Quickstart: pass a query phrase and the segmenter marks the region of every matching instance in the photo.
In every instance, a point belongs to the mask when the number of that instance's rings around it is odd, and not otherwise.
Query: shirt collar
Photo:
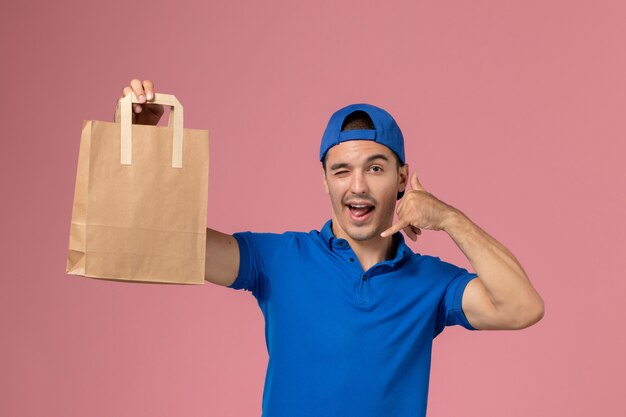
[[[344,239],[335,237],[332,231],[332,219],[329,219],[322,228],[319,235],[326,247],[331,251],[349,249],[349,243]],[[395,232],[392,238],[398,242],[397,250],[393,259],[383,262],[387,262],[394,264],[408,256],[415,254],[406,244],[403,236],[401,232]]]

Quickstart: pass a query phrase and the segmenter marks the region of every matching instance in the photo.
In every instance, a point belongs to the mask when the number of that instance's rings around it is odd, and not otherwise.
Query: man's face
[[[398,169],[395,154],[385,146],[370,140],[350,140],[331,147],[326,155],[326,170],[324,174],[324,186],[330,197],[333,208],[333,224],[337,237],[349,237],[357,242],[382,237],[378,236],[392,224],[396,201],[397,193],[405,189],[408,173],[408,164]]]

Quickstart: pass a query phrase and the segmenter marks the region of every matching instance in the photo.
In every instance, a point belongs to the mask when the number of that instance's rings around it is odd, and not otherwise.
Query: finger
[[[405,233],[411,240],[416,241],[417,239],[417,235],[414,231],[412,225],[411,227],[410,225],[402,229]]]
[[[390,236],[397,232],[401,230],[409,224],[405,221],[401,221],[393,225],[388,229],[381,233],[380,237],[385,237]]]
[[[123,98],[127,95],[132,91],[132,87],[128,86],[126,86],[122,91],[122,98]]]
[[[145,92],[142,83],[139,79],[134,79],[132,80],[131,80],[130,84],[139,102],[141,103],[145,102]]]
[[[424,187],[421,184],[418,179],[417,172],[414,172],[411,177],[411,188],[414,190],[418,190],[425,191]]]
[[[122,91],[122,98],[125,97],[132,92],[133,92],[133,88],[130,86],[126,86]],[[140,113],[142,110],[142,108],[140,104],[134,104],[134,109],[135,113]]]
[[[143,85],[146,95],[146,99],[149,100],[153,100],[155,96],[154,83],[150,80],[145,80],[143,81]]]

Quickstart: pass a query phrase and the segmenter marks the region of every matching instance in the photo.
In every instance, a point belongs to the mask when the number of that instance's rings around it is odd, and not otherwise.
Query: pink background
[[[331,215],[331,204],[323,190],[317,153],[321,134],[332,111],[351,102],[366,101],[389,109],[404,131],[408,161],[428,191],[461,210],[515,254],[546,303],[545,319],[527,330],[471,332],[450,326],[434,342],[428,416],[626,416],[624,397],[626,292],[625,189],[626,6],[620,1],[270,1],[116,2],[5,3],[0,13],[2,55],[1,216],[2,248],[0,416],[259,416],[266,363],[262,315],[251,294],[217,286],[170,286],[117,283],[64,275],[81,124],[84,119],[111,121],[116,100],[131,78],[153,79],[158,92],[174,93],[185,106],[185,127],[210,130],[211,154],[208,225],[223,232],[318,230]],[[411,248],[471,269],[468,261],[446,233],[426,231]]]

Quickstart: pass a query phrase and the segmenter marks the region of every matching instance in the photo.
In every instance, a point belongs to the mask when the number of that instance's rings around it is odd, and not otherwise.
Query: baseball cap
[[[398,157],[403,165],[405,164],[404,143],[402,132],[396,122],[390,114],[382,108],[366,103],[356,103],[344,107],[338,110],[332,115],[324,132],[320,147],[320,161],[322,161],[330,148],[342,142],[352,140],[371,140],[386,146],[394,152]],[[358,129],[343,131],[341,130],[345,120],[349,115],[357,111],[364,112],[370,117],[374,125],[374,129]]]

